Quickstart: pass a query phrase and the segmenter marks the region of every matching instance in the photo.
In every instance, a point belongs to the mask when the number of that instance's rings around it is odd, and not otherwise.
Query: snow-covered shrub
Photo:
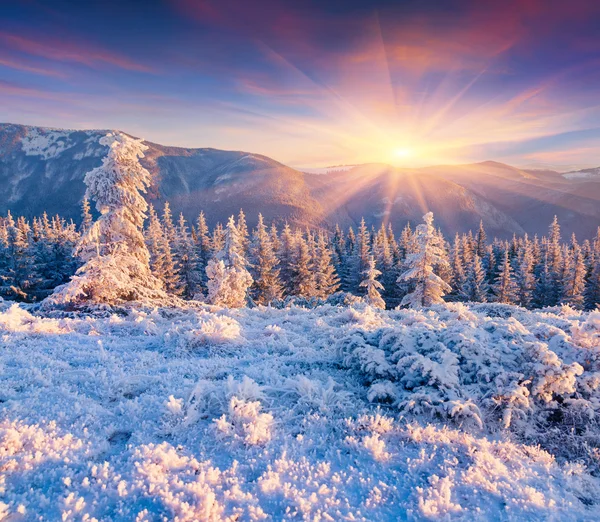
[[[301,409],[316,410],[322,413],[329,413],[335,410],[343,410],[348,408],[351,403],[351,394],[343,390],[338,389],[340,388],[331,377],[324,383],[315,379],[311,379],[303,375],[298,375],[287,380],[286,385],[287,392],[297,396],[297,404]]]
[[[54,319],[47,319],[34,316],[22,308],[17,304],[13,304],[6,311],[0,312],[0,331],[11,332],[23,332],[43,334],[62,334],[72,331],[65,322]]]
[[[217,346],[232,343],[238,343],[242,341],[241,330],[241,325],[234,319],[226,316],[212,315],[207,318],[198,321],[199,328],[186,328],[176,327],[168,331],[165,335],[167,342],[174,342],[179,349],[186,350],[195,350],[212,346]]]
[[[233,396],[230,400],[227,414],[223,414],[220,418],[214,420],[216,430],[225,437],[241,442],[247,446],[263,445],[270,441],[273,424],[273,416],[268,413],[261,413],[261,403],[258,401],[249,401]]]
[[[578,311],[527,312],[515,306],[501,305],[477,305],[470,310],[462,304],[449,304],[445,307],[434,307],[427,311],[398,310],[392,313],[394,320],[384,324],[349,322],[346,335],[335,343],[341,363],[359,372],[369,386],[366,395],[370,401],[391,402],[405,415],[430,416],[440,419],[451,419],[464,428],[510,429],[530,440],[543,443],[543,438],[554,432],[552,445],[574,428],[578,434],[572,442],[583,453],[582,446],[593,443],[588,427],[600,418],[600,345],[594,342],[598,322],[594,312],[582,321]]]

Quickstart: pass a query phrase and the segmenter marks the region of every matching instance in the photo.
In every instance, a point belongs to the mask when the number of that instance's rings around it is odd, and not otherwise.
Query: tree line
[[[192,225],[181,214],[175,221],[167,202],[160,215],[150,206],[142,238],[148,250],[150,271],[160,282],[165,292],[184,299],[196,299],[228,306],[243,306],[248,303],[269,304],[290,297],[324,300],[339,291],[361,296],[375,306],[394,306],[413,293],[429,267],[431,284],[445,301],[498,302],[536,308],[566,304],[578,309],[594,309],[600,302],[600,230],[595,238],[580,243],[574,235],[567,241],[561,240],[560,225],[555,217],[547,235],[542,237],[515,236],[510,240],[488,239],[482,223],[477,231],[455,236],[451,243],[429,222],[428,252],[423,253],[423,237],[408,224],[397,238],[391,224],[368,228],[363,219],[357,229],[342,230],[338,225],[332,231],[292,228],[288,224],[267,226],[260,214],[256,228],[249,230],[243,209],[224,226],[218,224],[210,231],[203,211]],[[58,216],[33,218],[7,216],[0,218],[0,292],[4,298],[29,301],[41,300],[62,284],[68,282],[83,262],[74,248],[93,223],[88,199],[83,202],[82,220],[79,226]]]

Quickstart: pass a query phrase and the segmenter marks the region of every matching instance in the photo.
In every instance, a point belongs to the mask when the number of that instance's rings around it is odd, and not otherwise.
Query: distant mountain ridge
[[[251,226],[261,212],[267,221],[285,222],[298,226],[355,226],[363,216],[369,226],[379,226],[381,222],[390,222],[397,232],[408,222],[417,223],[426,210],[434,211],[437,225],[448,235],[476,228],[482,219],[489,234],[504,237],[525,233],[545,233],[554,214],[558,215],[565,235],[575,231],[580,237],[590,237],[600,223],[600,185],[594,177],[581,177],[549,171],[525,170],[494,162],[454,166],[436,166],[418,169],[401,169],[383,164],[368,164],[308,172],[301,172],[265,156],[239,151],[229,151],[207,148],[181,148],[145,142],[149,148],[142,163],[152,174],[152,185],[146,198],[160,210],[167,199],[176,213],[183,212],[188,220],[194,221],[200,210],[204,210],[210,223],[225,222],[228,216],[244,208]],[[0,123],[0,214],[10,210],[15,214],[38,215],[45,211],[78,220],[85,187],[83,181],[85,173],[100,164],[107,148],[98,143],[107,130],[65,130]]]

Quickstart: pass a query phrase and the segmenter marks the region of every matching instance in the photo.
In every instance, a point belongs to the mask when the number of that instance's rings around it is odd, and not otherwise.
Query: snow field
[[[593,520],[599,518],[600,483],[593,472],[592,434],[598,409],[600,314],[576,312],[567,307],[537,312],[497,305],[451,305],[424,311],[382,311],[360,304],[350,307],[222,309],[215,307],[145,310],[66,317],[38,317],[18,306],[5,304],[0,314],[0,515],[12,520],[442,520]],[[523,440],[542,442],[534,430],[549,427],[548,448],[558,445],[584,448],[569,461]],[[560,411],[566,423],[585,412],[584,431],[574,434],[546,420],[548,411]],[[505,412],[513,412],[508,425]]]

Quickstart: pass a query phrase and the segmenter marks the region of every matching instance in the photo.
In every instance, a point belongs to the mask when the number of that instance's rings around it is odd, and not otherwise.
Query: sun
[[[396,148],[394,151],[394,156],[400,158],[407,158],[411,156],[412,156],[412,152],[410,149],[406,148]]]

